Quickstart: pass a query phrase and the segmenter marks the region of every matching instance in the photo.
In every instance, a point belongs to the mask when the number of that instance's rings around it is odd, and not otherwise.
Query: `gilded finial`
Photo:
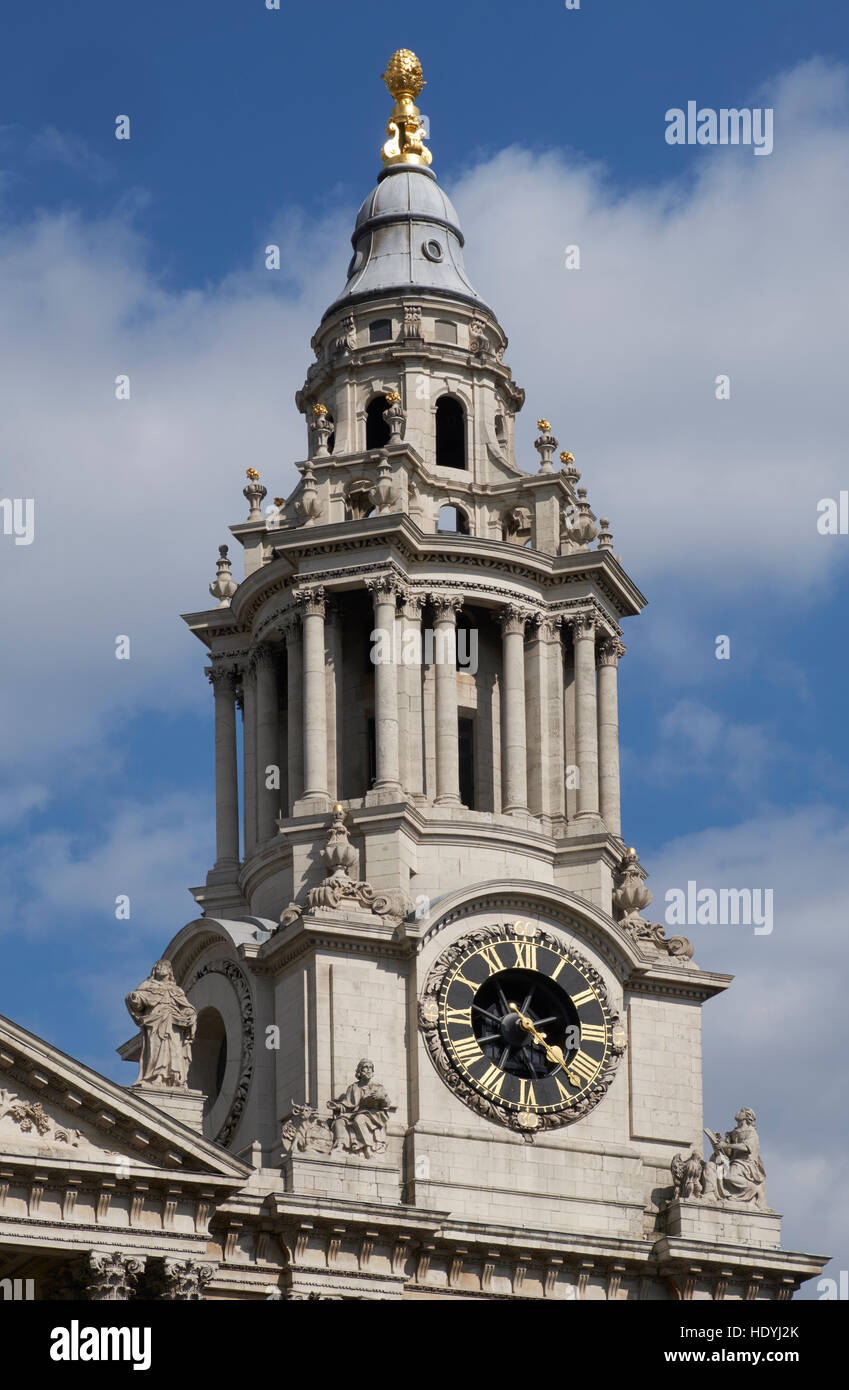
[[[561,461],[564,465],[568,465],[574,462],[574,455],[568,451],[562,451],[559,456]]]
[[[312,408],[314,417],[316,418],[328,415],[328,408],[322,403],[314,403]]]
[[[400,394],[396,391],[392,391],[385,393],[385,398],[388,403],[391,404],[402,401]]]
[[[409,50],[401,49],[392,54],[382,78],[395,101],[387,126],[388,139],[382,148],[381,157],[385,167],[403,164],[428,168],[432,161],[432,153],[424,147],[425,131],[415,101],[425,84],[419,59]]]
[[[544,433],[548,433],[551,429],[550,422],[542,418],[537,420],[537,428]]]
[[[248,468],[246,471],[246,476],[250,481],[254,482],[259,480],[260,476],[259,472],[253,468]]]

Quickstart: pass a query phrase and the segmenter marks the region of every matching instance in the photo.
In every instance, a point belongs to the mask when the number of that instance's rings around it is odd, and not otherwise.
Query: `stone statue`
[[[760,1158],[759,1141],[755,1125],[755,1114],[750,1108],[742,1108],[735,1116],[736,1127],[723,1136],[718,1132],[704,1131],[714,1147],[713,1156],[704,1164],[703,1191],[705,1197],[712,1196],[721,1200],[753,1204],[760,1209],[766,1209],[764,1166]]]
[[[163,959],[155,963],[150,976],[126,998],[126,1005],[131,1016],[142,1032],[143,1042],[137,1083],[175,1089],[185,1089],[196,1026],[197,1013],[180,987],[176,985],[170,961]]]
[[[332,1114],[333,1148],[361,1154],[367,1159],[385,1150],[386,1144],[384,1136],[390,1113],[389,1098],[384,1088],[373,1080],[374,1064],[367,1059],[362,1059],[357,1065],[355,1081],[336,1099],[326,1102]]]
[[[693,1149],[686,1159],[679,1154],[673,1158],[671,1166],[675,1199],[692,1201],[701,1199],[718,1203],[726,1202],[751,1204],[761,1210],[767,1210],[765,1191],[765,1171],[760,1157],[758,1136],[755,1127],[755,1114],[751,1109],[743,1108],[735,1115],[736,1127],[723,1136],[718,1132],[704,1131],[714,1149],[711,1158],[706,1161]]]

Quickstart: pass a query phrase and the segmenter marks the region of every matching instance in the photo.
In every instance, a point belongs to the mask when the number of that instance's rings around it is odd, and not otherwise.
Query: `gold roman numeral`
[[[561,1099],[566,1100],[570,1099],[570,1094],[563,1085],[560,1079],[556,1074],[553,1078],[557,1085]]]
[[[466,1025],[471,1029],[471,1005],[461,1008],[446,1005],[445,1012],[445,1021],[447,1024],[454,1023]]]
[[[483,946],[476,954],[483,958],[489,969],[490,974],[504,971],[506,968],[504,963],[499,956],[494,946]]]
[[[575,1056],[568,1064],[569,1072],[575,1073],[586,1082],[592,1080],[599,1069],[599,1064],[581,1050]]]
[[[461,1062],[467,1065],[479,1059],[483,1056],[477,1040],[473,1033],[469,1034],[457,1040],[451,1040],[451,1045],[456,1055]]]
[[[505,1078],[504,1073],[499,1070],[495,1065],[490,1065],[487,1070],[481,1077],[477,1078],[479,1084],[489,1091],[500,1097]]]
[[[605,1042],[606,1030],[604,1025],[590,1024],[581,1024],[580,1029],[582,1041],[593,1042]]]
[[[534,1105],[538,1103],[535,1095],[533,1081],[520,1078],[520,1092],[519,1103],[523,1105],[529,1104]]]
[[[475,994],[480,987],[479,983],[470,980],[465,977],[461,970],[458,970],[452,978],[451,983],[458,982],[466,986]]]
[[[516,956],[515,968],[537,971],[537,944],[533,942],[521,942],[515,941],[513,944]]]
[[[584,1004],[596,999],[595,992],[590,988],[572,997],[572,1003],[579,1008]]]
[[[551,975],[551,979],[556,980],[558,975],[569,962],[564,958],[561,958],[559,963]]]

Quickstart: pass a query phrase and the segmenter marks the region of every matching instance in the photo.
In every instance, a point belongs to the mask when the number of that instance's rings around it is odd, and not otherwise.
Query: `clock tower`
[[[216,1211],[222,1286],[241,1297],[329,1298],[786,1299],[822,1262],[780,1248],[779,1217],[768,1206],[752,1111],[702,1157],[701,1006],[731,981],[696,965],[691,944],[642,916],[651,899],[637,854],[621,836],[617,700],[624,627],[646,602],[615,553],[609,522],[593,511],[578,468],[541,417],[533,457],[516,457],[514,421],[526,398],[505,360],[507,336],[469,277],[459,216],[437,181],[416,102],[424,82],[416,55],[400,49],[383,75],[393,101],[376,184],[357,213],[346,279],[312,337],[313,360],[295,400],[306,429],[297,485],[288,497],[271,497],[255,469],[247,469],[247,517],[229,528],[244,553],[244,577],[237,584],[222,546],[211,607],[184,619],[206,649],[215,713],[216,859],[195,895],[201,914],[174,937],[164,956],[198,1017],[187,1094],[203,1093],[203,1133],[253,1170],[249,1182]]]

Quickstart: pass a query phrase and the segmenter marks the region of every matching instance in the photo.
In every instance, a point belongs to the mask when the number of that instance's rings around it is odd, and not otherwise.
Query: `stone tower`
[[[244,552],[244,580],[236,584],[223,546],[210,608],[184,619],[208,650],[215,714],[217,860],[194,895],[203,913],[175,936],[165,955],[199,1016],[189,1086],[205,1094],[204,1133],[253,1167],[253,1178],[218,1217],[228,1231],[220,1252],[241,1292],[258,1296],[270,1279],[289,1297],[785,1298],[819,1263],[779,1249],[779,1218],[767,1208],[751,1135],[746,1168],[701,1159],[701,1004],[731,981],[695,965],[690,944],[640,916],[652,897],[620,827],[617,679],[624,620],[638,614],[645,600],[616,557],[607,520],[594,516],[573,460],[539,419],[535,466],[514,456],[514,420],[525,399],[505,360],[505,331],[469,281],[457,213],[435,179],[416,103],[423,82],[417,58],[401,49],[383,75],[394,100],[378,181],[358,212],[346,282],[311,340],[315,358],[295,399],[306,425],[299,483],[289,497],[270,500],[256,470],[248,469],[248,517],[230,528]]]

